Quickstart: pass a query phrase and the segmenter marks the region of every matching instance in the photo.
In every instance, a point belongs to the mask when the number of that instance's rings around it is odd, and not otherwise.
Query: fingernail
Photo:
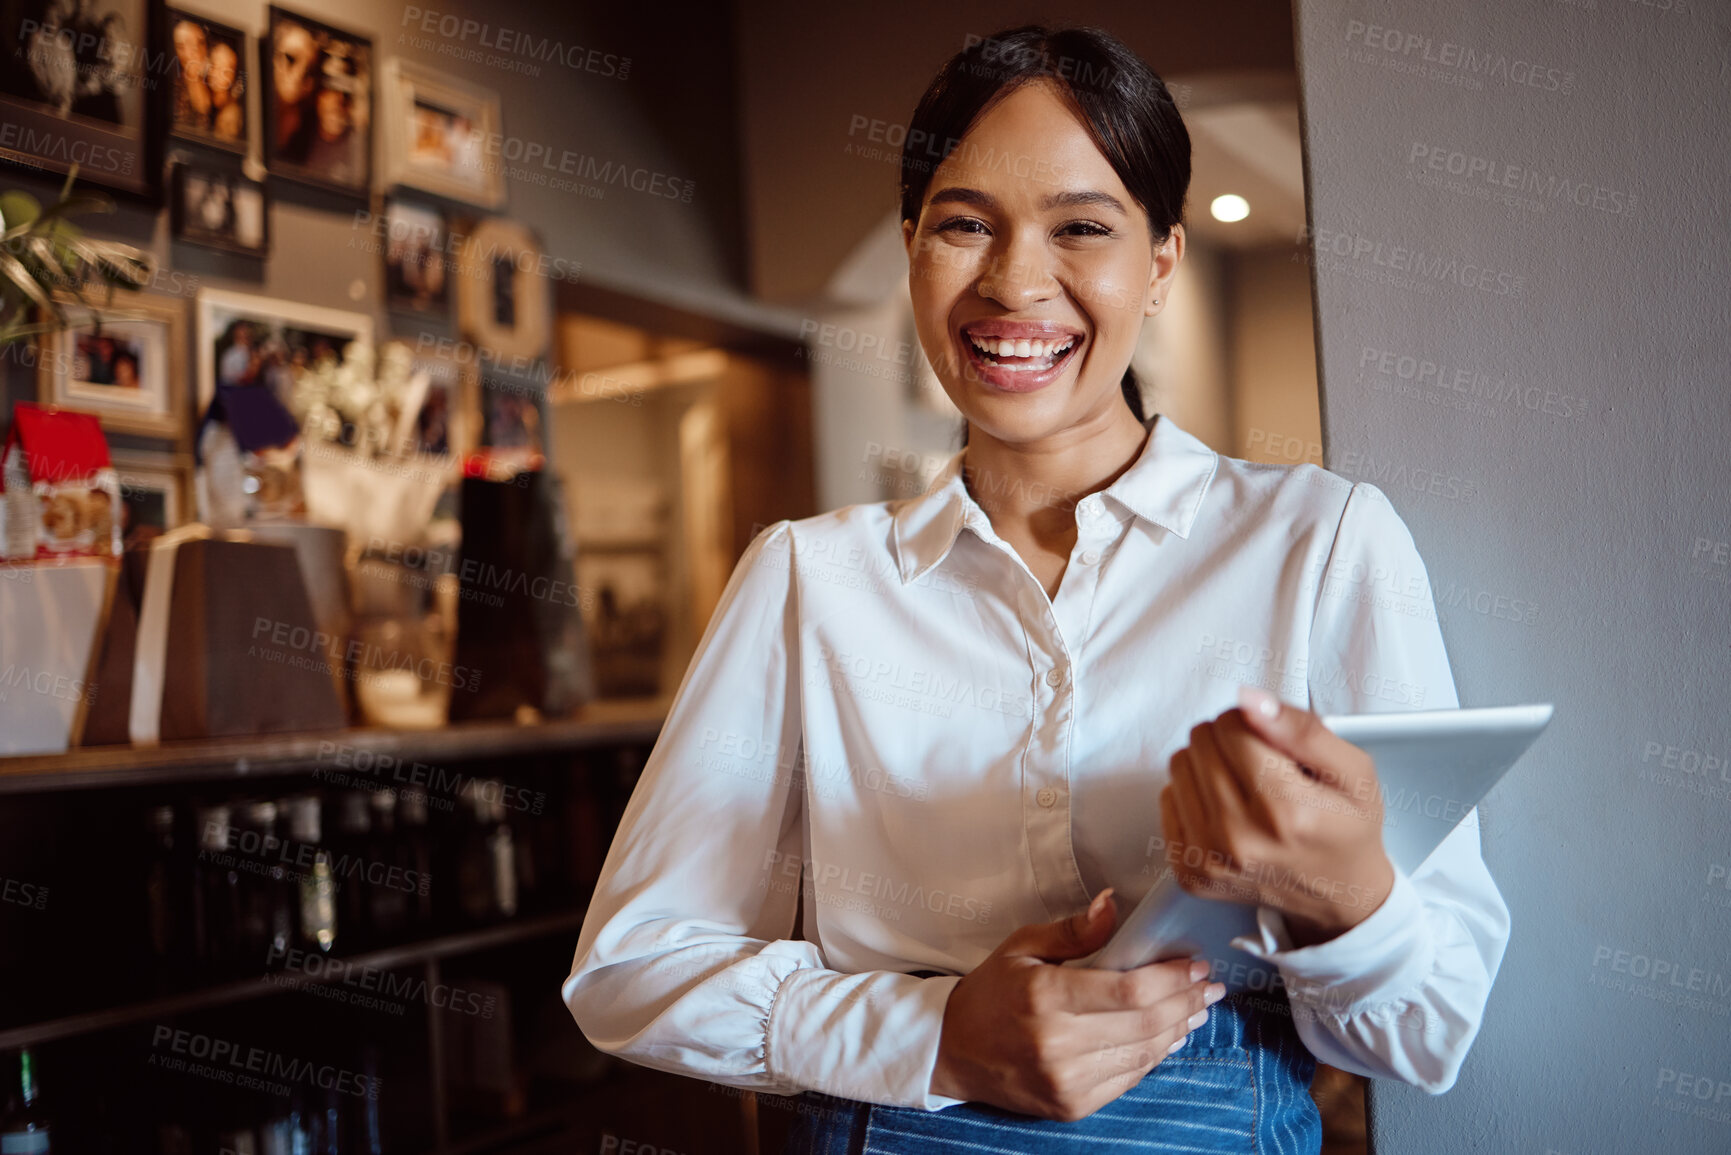
[[[1252,712],[1266,719],[1272,720],[1280,716],[1281,702],[1277,697],[1260,688],[1246,684],[1240,684],[1238,693],[1240,706],[1248,712]]]
[[[1191,1031],[1201,1027],[1208,1020],[1208,1012],[1205,1010],[1197,1012],[1188,1019],[1188,1026]]]
[[[1099,918],[1104,911],[1110,899],[1111,891],[1107,889],[1100,892],[1091,902],[1087,912],[1087,921],[1092,922]]]
[[[1205,1003],[1211,1005],[1221,1000],[1226,995],[1226,989],[1223,984],[1216,982],[1209,985],[1205,990]]]
[[[1189,973],[1189,977],[1192,982],[1199,981],[1208,975],[1210,968],[1207,962],[1200,960],[1196,960],[1191,963]]]
[[[1169,1055],[1174,1054],[1185,1046],[1189,1040],[1189,1036],[1187,1035],[1177,1040],[1169,1049],[1167,1053]]]

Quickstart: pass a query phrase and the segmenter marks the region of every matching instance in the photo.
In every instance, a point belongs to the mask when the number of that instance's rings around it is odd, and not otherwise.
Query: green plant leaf
[[[9,190],[0,194],[0,215],[3,215],[8,233],[21,228],[27,229],[41,213],[41,207],[34,197],[20,190]]]

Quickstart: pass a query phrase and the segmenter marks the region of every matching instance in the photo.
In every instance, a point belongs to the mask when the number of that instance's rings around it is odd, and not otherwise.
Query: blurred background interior
[[[10,136],[0,187],[52,204],[73,151],[17,141],[86,140],[78,185],[114,196],[113,214],[77,218],[89,236],[132,245],[156,264],[143,293],[118,293],[107,328],[80,314],[3,347],[8,489],[92,506],[105,491],[74,427],[15,413],[95,413],[120,507],[56,526],[0,582],[9,686],[0,699],[0,1060],[8,1135],[51,1131],[54,1152],[774,1151],[793,1116],[787,1104],[613,1063],[587,1047],[558,999],[588,892],[666,705],[741,550],[770,521],[916,493],[957,447],[959,419],[917,352],[895,204],[902,128],[934,70],[966,42],[1031,19],[1106,27],[1149,61],[1172,88],[1195,145],[1187,257],[1169,306],[1147,325],[1134,365],[1156,409],[1223,453],[1270,462],[1322,462],[1293,30],[1287,3],[803,4],[756,0],[678,6],[466,0],[192,4],[6,4],[4,117],[31,130]],[[1316,1086],[1334,1152],[1364,1149],[1358,1083],[1325,1069]],[[154,538],[167,533],[172,591],[152,600]],[[98,47],[54,65],[55,21]],[[135,75],[113,63],[125,43],[150,44]]]

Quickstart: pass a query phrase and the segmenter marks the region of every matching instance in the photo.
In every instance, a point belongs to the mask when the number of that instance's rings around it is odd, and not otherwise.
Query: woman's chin
[[[1035,442],[1059,432],[1074,422],[1068,390],[1056,389],[1021,395],[990,392],[974,386],[967,406],[963,407],[963,414],[972,427],[1000,442],[1015,444]]]

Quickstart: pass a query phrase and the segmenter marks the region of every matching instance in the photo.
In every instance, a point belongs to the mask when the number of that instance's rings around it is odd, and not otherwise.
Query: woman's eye
[[[1095,222],[1089,221],[1074,221],[1066,224],[1059,229],[1059,234],[1066,236],[1112,236],[1112,230]]]
[[[984,223],[975,218],[958,217],[948,219],[937,226],[935,230],[940,233],[950,233],[972,235],[984,235],[987,231]]]

